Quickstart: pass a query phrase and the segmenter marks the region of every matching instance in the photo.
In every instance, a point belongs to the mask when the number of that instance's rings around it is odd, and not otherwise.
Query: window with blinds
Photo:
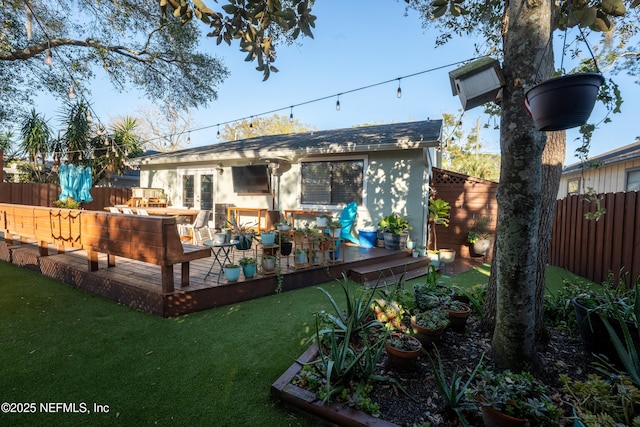
[[[361,205],[363,201],[364,161],[361,159],[357,160],[322,161],[312,162],[302,162],[301,167],[301,203],[317,205],[344,205],[354,201]]]

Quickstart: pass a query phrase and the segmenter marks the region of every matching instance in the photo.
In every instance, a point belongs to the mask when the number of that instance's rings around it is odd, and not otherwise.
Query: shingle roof
[[[442,120],[430,120],[404,123],[369,126],[310,132],[256,137],[237,141],[224,142],[181,150],[168,153],[163,153],[132,159],[136,164],[149,164],[182,162],[207,158],[219,160],[230,160],[244,158],[264,158],[277,156],[292,157],[319,154],[351,153],[433,147],[437,145],[441,132]]]
[[[640,158],[640,139],[634,143],[587,159],[588,163],[593,162],[597,162],[600,166],[604,166],[626,161],[635,158]],[[566,166],[563,170],[563,174],[567,174],[573,172],[580,171],[583,163],[579,162]]]

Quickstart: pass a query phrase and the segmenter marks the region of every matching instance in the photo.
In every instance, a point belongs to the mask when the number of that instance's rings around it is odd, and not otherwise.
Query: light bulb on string
[[[253,122],[252,124],[253,116],[251,116],[250,121],[249,127],[252,129],[253,127]]]
[[[400,83],[402,79],[398,78],[398,85],[397,94],[397,98],[401,98],[402,96],[402,91]]]
[[[47,49],[45,53],[45,57],[44,62],[46,65],[51,66],[53,62],[52,54],[51,49]]]
[[[290,107],[290,113],[289,120],[292,124],[293,120],[293,106]]]
[[[339,98],[339,94],[337,97],[336,106],[336,110],[339,111],[340,111],[341,106]]]
[[[221,137],[220,131],[219,128],[219,123],[217,126],[217,133],[216,135],[218,139]]]
[[[92,118],[91,111],[88,110],[87,112],[86,119],[87,122],[90,123],[92,122]]]
[[[75,91],[73,86],[71,86],[71,87],[68,94],[68,98],[71,99],[75,99],[76,96]]]
[[[191,143],[190,132],[189,133],[187,139],[187,144],[190,144]]]

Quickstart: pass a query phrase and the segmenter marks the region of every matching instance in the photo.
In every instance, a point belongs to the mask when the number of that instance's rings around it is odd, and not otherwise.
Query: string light
[[[253,126],[253,122],[252,124],[253,118],[253,116],[251,116],[250,121],[249,128],[251,128],[252,130]]]
[[[292,123],[294,118],[293,117],[293,106],[291,106],[290,109],[289,121]]]
[[[219,140],[221,136],[220,131],[220,125],[218,125],[217,128],[217,135],[216,135]]]
[[[402,97],[402,90],[400,85],[401,83],[401,78],[396,79],[398,80],[397,99]]]
[[[341,106],[340,104],[339,95],[338,93],[336,104],[336,110],[339,111],[340,111]]]
[[[69,99],[75,99],[76,97],[74,87],[72,86],[69,91],[68,96]]]
[[[86,119],[88,123],[91,123],[92,121],[92,117],[91,112],[89,109],[87,112]]]
[[[189,133],[187,139],[187,145],[189,145],[191,143],[190,132]]]
[[[50,48],[46,50],[44,62],[46,65],[51,66],[53,63],[52,53]]]

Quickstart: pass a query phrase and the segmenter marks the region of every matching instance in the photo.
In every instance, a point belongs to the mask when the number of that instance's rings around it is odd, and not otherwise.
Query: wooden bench
[[[145,216],[118,214],[96,211],[72,210],[21,205],[0,204],[0,231],[3,231],[8,245],[13,244],[13,236],[19,236],[23,239],[35,239],[38,243],[40,255],[47,256],[49,243],[58,244],[59,251],[63,252],[65,247],[78,247],[86,250],[89,271],[96,271],[98,267],[98,253],[106,253],[108,260],[108,267],[114,267],[117,256],[159,265],[161,269],[162,291],[166,293],[174,292],[173,265],[182,264],[181,287],[189,286],[189,261],[209,257],[211,253],[209,248],[199,246],[182,244],[178,232],[175,217]]]

